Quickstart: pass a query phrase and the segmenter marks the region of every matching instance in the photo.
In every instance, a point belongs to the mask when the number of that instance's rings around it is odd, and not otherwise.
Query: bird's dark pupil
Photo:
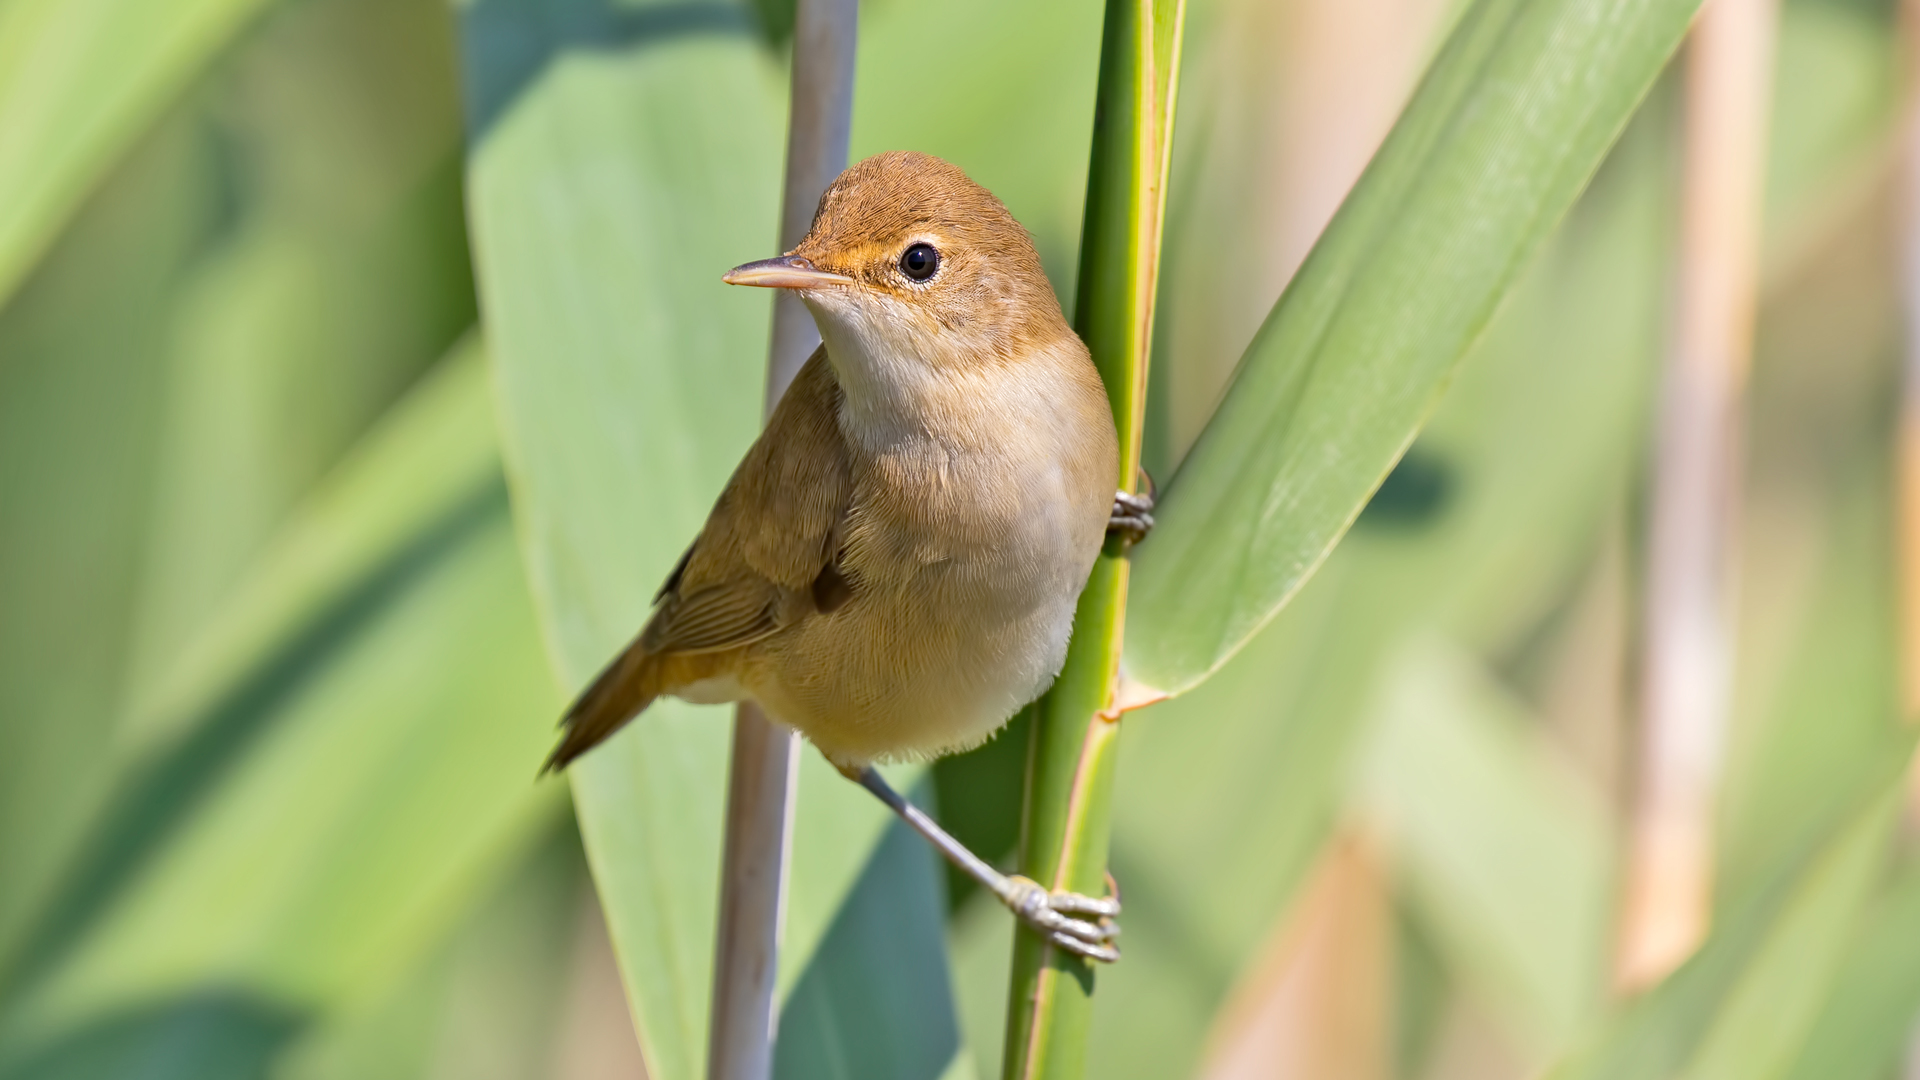
[[[918,281],[924,281],[931,277],[937,268],[939,260],[938,254],[931,245],[924,243],[916,243],[908,248],[901,258],[901,266],[904,273],[911,278]]]

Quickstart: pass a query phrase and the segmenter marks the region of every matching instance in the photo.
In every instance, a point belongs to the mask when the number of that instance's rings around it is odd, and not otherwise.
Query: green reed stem
[[[1118,488],[1136,488],[1184,0],[1109,0],[1106,8],[1075,320],[1107,387],[1121,446]],[[1124,547],[1110,538],[1079,601],[1072,644],[1063,670],[1053,689],[1035,705],[1025,785],[1020,853],[1021,873],[1052,888],[1096,895],[1104,892],[1111,817],[1111,792],[1120,723],[1114,708],[1126,604],[1128,562]],[[1096,973],[1087,961],[1055,949],[1023,927],[1015,939],[1004,1072],[1006,1080],[1075,1080],[1083,1074]]]

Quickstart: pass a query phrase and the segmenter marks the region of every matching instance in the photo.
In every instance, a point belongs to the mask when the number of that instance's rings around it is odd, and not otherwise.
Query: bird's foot
[[[1155,525],[1151,512],[1155,504],[1153,496],[1149,493],[1134,494],[1124,491],[1116,491],[1107,528],[1108,533],[1121,535],[1129,545],[1144,538]]]
[[[1113,897],[1096,898],[1068,892],[1050,892],[1031,879],[1014,875],[1006,879],[1001,898],[1015,915],[1034,929],[1051,944],[1088,959],[1109,963],[1118,961],[1121,953],[1113,943],[1121,931],[1116,921],[1121,909],[1116,887]],[[1109,875],[1109,887],[1114,884]]]

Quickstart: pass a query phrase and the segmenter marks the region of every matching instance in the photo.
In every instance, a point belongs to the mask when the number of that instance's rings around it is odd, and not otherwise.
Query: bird
[[[1088,350],[1065,318],[1030,235],[996,197],[954,165],[928,154],[894,150],[852,164],[826,188],[805,237],[786,254],[737,266],[722,277],[727,284],[792,290],[809,310],[822,337],[722,491],[702,529],[664,581],[645,625],[568,708],[546,770],[563,769],[664,695],[702,704],[749,700],[811,741],[842,774],[866,787],[1049,941],[1088,959],[1115,961],[1119,899],[1057,892],[991,868],[885,783],[874,763],[939,757],[979,745],[1052,684],[1066,656],[1077,599],[1110,532],[1130,544],[1151,528],[1152,497],[1116,488],[1120,454],[1109,399]]]

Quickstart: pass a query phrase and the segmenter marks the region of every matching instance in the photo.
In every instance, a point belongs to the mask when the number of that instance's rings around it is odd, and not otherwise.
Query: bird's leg
[[[1142,468],[1139,473],[1144,482],[1144,491],[1138,495],[1117,489],[1113,502],[1107,532],[1120,534],[1128,545],[1144,538],[1154,526],[1152,514],[1155,504],[1156,489],[1151,477]]]
[[[1105,962],[1116,962],[1121,954],[1112,943],[1120,931],[1115,919],[1121,911],[1118,896],[1096,898],[1068,892],[1050,892],[1029,878],[1001,874],[940,827],[930,817],[895,791],[870,765],[857,771],[842,767],[841,772],[874,794],[949,860],[995,895],[1015,914],[1053,944],[1077,955]]]

